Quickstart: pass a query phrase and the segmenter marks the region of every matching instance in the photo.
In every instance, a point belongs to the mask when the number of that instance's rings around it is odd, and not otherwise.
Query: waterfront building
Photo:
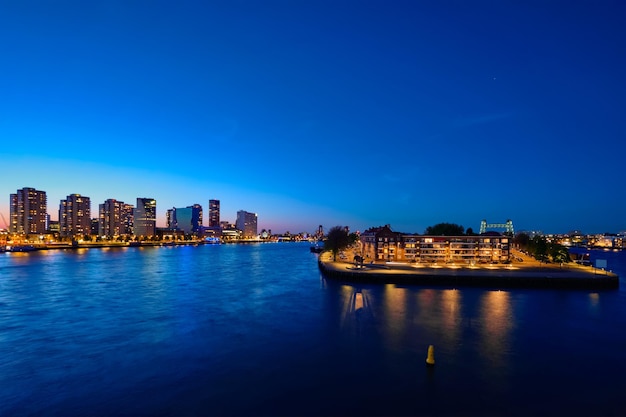
[[[228,221],[220,221],[220,228],[224,230],[235,229],[236,229],[236,226]]]
[[[401,233],[392,231],[389,225],[371,228],[361,234],[360,239],[362,254],[366,261],[371,260],[382,262],[398,261],[403,262],[446,263],[467,264],[508,262],[510,258],[510,248],[511,238],[496,232],[486,232],[481,235],[465,236],[433,236]]]
[[[47,233],[47,199],[46,192],[37,190],[33,188],[25,187],[14,194],[10,194],[10,232],[25,235],[37,234],[41,235]]]
[[[223,241],[236,240],[240,239],[243,237],[243,233],[241,230],[235,229],[222,229],[222,233],[221,237]]]
[[[156,234],[160,240],[169,241],[175,241],[184,239],[184,233],[180,230],[167,227],[166,228],[156,227]]]
[[[175,230],[177,227],[176,214],[176,210],[177,209],[173,208],[171,209],[167,209],[166,214],[166,228],[168,229]]]
[[[482,250],[483,255],[489,255],[498,257],[498,248],[491,248],[493,249],[490,253],[486,250],[494,245],[488,246],[494,239],[488,238],[480,240],[472,236],[462,236],[460,237],[452,237],[448,240],[449,244],[449,261],[456,263],[471,263],[475,261],[477,256],[477,249]],[[483,259],[487,261],[492,259]],[[506,238],[506,239],[508,243],[508,238]],[[481,259],[479,255],[479,260]]]
[[[220,238],[222,235],[222,230],[219,226],[217,227],[201,226],[197,236],[199,236],[207,238]]]
[[[368,229],[360,235],[360,241],[362,245],[362,256],[367,260],[392,261],[396,261],[401,258],[400,253],[401,248],[402,234],[397,232],[393,232],[388,225]]]
[[[99,219],[97,218],[92,218],[91,221],[90,232],[91,235],[96,236],[99,234]]]
[[[122,203],[122,234],[131,236],[133,234],[134,224],[134,207],[132,204]]]
[[[151,198],[137,198],[136,208],[134,210],[134,217],[133,232],[135,236],[142,236],[146,237],[155,236],[156,232],[156,200]]]
[[[89,235],[91,232],[91,207],[90,198],[76,194],[71,194],[64,200],[60,200],[59,211],[59,235],[62,237],[69,237]]]
[[[416,235],[407,235],[404,239],[404,256],[406,260],[412,262],[416,262],[420,257],[421,243]]]
[[[199,204],[195,204],[188,207],[192,210],[191,222],[192,228],[192,232],[196,233],[200,232],[200,231],[203,226],[203,207]]]
[[[177,229],[186,234],[198,234],[202,226],[203,217],[202,206],[198,204],[196,204],[183,208],[173,208],[167,211],[167,220],[168,228],[173,229]]]
[[[237,212],[236,228],[242,232],[242,238],[253,238],[257,236],[257,225],[258,219],[256,213],[252,213],[242,210]]]
[[[124,231],[124,209],[125,203],[114,199],[107,199],[104,203],[99,205],[99,218],[98,235],[104,237],[111,238],[125,234]]]
[[[211,199],[209,202],[209,217],[208,226],[211,228],[215,228],[220,226],[220,200]]]
[[[50,235],[58,237],[60,233],[60,226],[59,221],[53,221],[49,220],[49,215],[48,218],[48,223],[47,230]]]

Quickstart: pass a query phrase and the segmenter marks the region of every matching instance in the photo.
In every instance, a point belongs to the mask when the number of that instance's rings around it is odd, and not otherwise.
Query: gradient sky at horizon
[[[235,221],[237,209],[259,213],[259,227],[279,232],[315,231],[318,226],[348,225],[353,231],[389,223],[394,230],[421,233],[430,225],[448,221],[478,230],[481,219],[499,223],[511,218],[518,229],[560,233],[575,229],[590,233],[626,231],[626,194],[623,190],[626,116],[626,1],[237,1],[0,1],[0,122],[2,177],[0,184],[0,213],[9,218],[9,194],[26,186],[47,191],[50,216],[57,218],[59,200],[74,192],[91,197],[93,217],[102,201],[112,197],[135,205],[137,196],[157,199],[158,225],[163,227],[166,209],[199,203],[207,210],[209,199],[221,199],[223,220]]]

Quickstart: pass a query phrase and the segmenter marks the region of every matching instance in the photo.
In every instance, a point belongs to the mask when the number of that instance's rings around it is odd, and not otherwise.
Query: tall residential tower
[[[151,198],[137,198],[137,204],[134,210],[134,219],[133,232],[135,236],[142,236],[147,237],[156,235],[156,200]]]
[[[247,238],[252,238],[257,236],[257,214],[248,212],[243,210],[237,212],[236,228],[242,232],[242,237]]]
[[[60,200],[59,211],[59,233],[61,237],[72,237],[80,235],[87,235],[91,234],[91,209],[90,198],[76,194],[71,194],[64,200]]]
[[[47,225],[47,197],[45,191],[40,191],[26,187],[10,195],[10,232],[28,235],[31,234],[42,234],[46,233]]]
[[[124,223],[125,219],[124,212],[124,208],[125,204],[123,202],[112,199],[107,199],[104,203],[99,205],[99,218],[98,235],[110,238],[125,234],[124,231]]]
[[[209,202],[209,217],[208,226],[216,228],[220,226],[220,200],[211,199]]]

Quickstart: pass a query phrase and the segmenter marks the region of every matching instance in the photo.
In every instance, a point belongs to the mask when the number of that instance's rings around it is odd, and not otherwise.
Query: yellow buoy
[[[435,364],[434,351],[434,347],[433,345],[429,345],[428,350],[427,357],[426,361],[427,365],[433,366]]]

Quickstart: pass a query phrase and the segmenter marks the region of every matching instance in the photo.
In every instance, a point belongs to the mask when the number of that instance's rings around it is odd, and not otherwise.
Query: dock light
[[[428,366],[434,366],[435,362],[434,355],[434,347],[433,345],[429,345],[428,350],[426,362]]]

